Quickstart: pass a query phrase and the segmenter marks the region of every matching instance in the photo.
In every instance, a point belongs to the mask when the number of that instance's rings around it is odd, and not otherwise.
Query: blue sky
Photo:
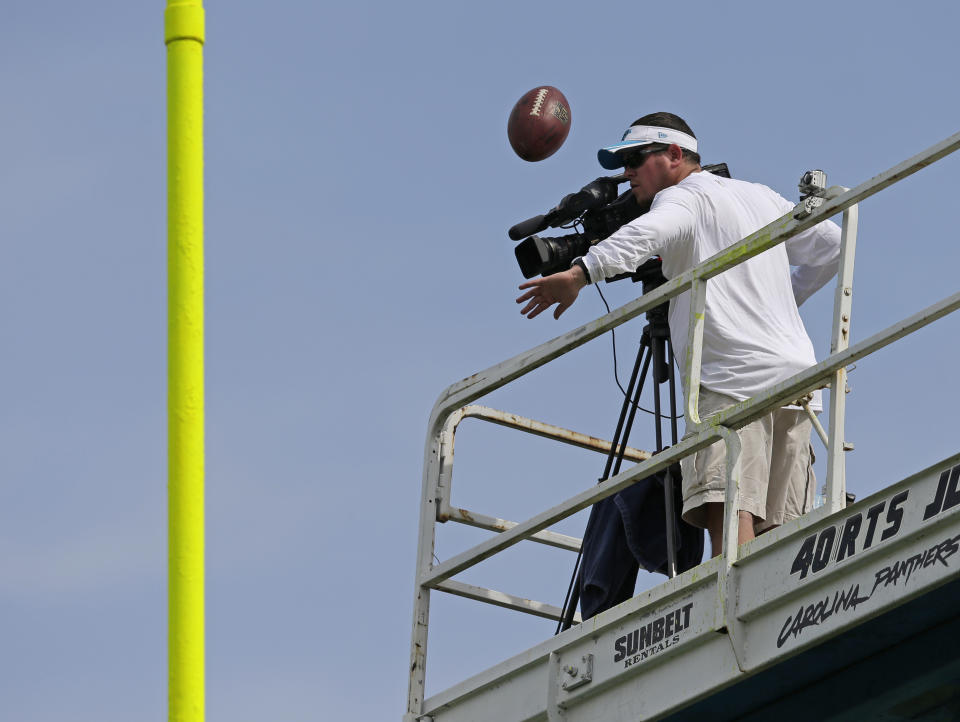
[[[397,719],[404,709],[423,439],[432,402],[447,385],[602,314],[601,302],[589,292],[560,320],[522,318],[513,302],[520,277],[505,230],[602,174],[594,153],[645,112],[671,110],[685,117],[698,134],[705,162],[726,161],[736,177],[767,183],[791,199],[804,169],[824,168],[832,183],[853,186],[957,131],[955,6],[932,2],[768,3],[517,3],[206,2],[207,713],[211,720]],[[162,720],[166,714],[166,477],[165,58],[161,3],[68,4],[42,0],[10,6],[0,34],[3,146],[0,203],[4,401],[0,421],[0,717],[13,720]],[[956,452],[955,317],[856,365],[848,399],[849,485],[860,497]],[[861,205],[852,337],[859,340],[956,290],[955,177],[960,159],[950,157]],[[519,521],[591,485],[603,459],[466,421],[458,440],[454,498],[459,505]],[[488,398],[486,404],[600,436],[610,436],[619,402],[606,338]],[[550,635],[551,623],[435,594],[427,686],[433,693]],[[522,93],[542,83],[558,86],[572,104],[572,131],[563,149],[533,165],[514,157],[505,137],[508,112]],[[559,604],[573,563],[566,552],[521,547],[462,576],[464,580]],[[802,308],[820,357],[829,349],[831,290],[824,290]],[[436,554],[443,560],[485,536],[476,530],[442,528]],[[617,333],[622,376],[634,353],[642,320]],[[622,282],[604,290],[613,305],[629,301],[638,289]],[[582,516],[562,528],[579,536]],[[651,447],[639,426],[633,444]]]

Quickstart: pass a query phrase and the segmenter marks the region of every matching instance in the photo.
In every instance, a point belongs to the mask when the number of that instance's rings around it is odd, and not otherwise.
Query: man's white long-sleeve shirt
[[[797,308],[836,273],[839,256],[840,228],[827,220],[781,244],[707,281],[701,384],[711,390],[742,401],[816,363],[814,351]],[[794,205],[764,185],[697,172],[656,195],[650,210],[591,248],[583,258],[591,282],[634,270],[652,255],[662,257],[664,277],[670,279],[688,270],[788,212]],[[689,292],[671,300],[669,317],[675,357],[682,362],[686,355],[689,318]],[[810,407],[820,409],[819,391]],[[790,265],[797,267],[791,276]]]

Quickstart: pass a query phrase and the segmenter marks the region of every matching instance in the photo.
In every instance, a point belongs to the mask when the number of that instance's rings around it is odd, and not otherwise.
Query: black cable
[[[555,632],[555,636],[564,631],[568,616],[572,618],[570,611],[572,607],[573,614],[575,614],[576,603],[571,606],[571,599],[573,595],[575,586],[578,584],[580,577],[580,565],[583,551],[582,546],[578,551],[577,557],[566,595],[563,604],[561,608],[561,612]],[[566,628],[570,628],[568,624]]]
[[[613,352],[614,375],[616,384],[624,397],[628,399],[631,405],[643,412],[656,416],[655,412],[643,407],[628,398],[629,396],[623,387],[618,377],[618,367],[616,345],[615,329],[611,329],[612,344]],[[610,313],[610,308],[598,284],[594,284],[597,291],[605,307],[608,314]],[[682,416],[670,416],[661,414],[662,418],[667,418],[673,420],[679,420]]]

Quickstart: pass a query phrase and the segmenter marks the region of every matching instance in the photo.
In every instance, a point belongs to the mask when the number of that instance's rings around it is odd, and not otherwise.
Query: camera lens
[[[568,269],[573,259],[586,253],[589,248],[589,242],[579,234],[571,234],[567,236],[542,238],[538,236],[531,236],[515,247],[515,255],[524,278],[530,278],[537,275],[547,276]]]

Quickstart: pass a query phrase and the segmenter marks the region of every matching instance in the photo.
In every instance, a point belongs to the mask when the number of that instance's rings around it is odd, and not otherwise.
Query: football
[[[540,86],[525,93],[515,105],[510,115],[507,129],[510,145],[521,159],[532,162],[541,161],[551,156],[562,146],[568,135],[571,124],[570,106],[562,92],[553,86]]]

